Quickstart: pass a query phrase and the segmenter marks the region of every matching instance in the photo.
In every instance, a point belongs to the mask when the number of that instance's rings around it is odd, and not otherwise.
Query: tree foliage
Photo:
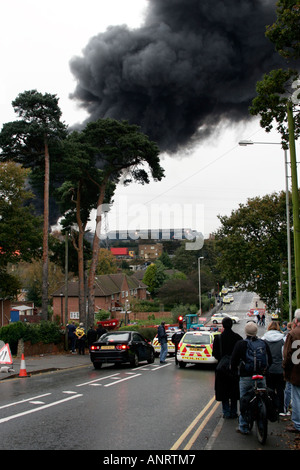
[[[270,307],[274,306],[277,299],[282,266],[286,267],[287,247],[286,201],[284,192],[249,199],[246,205],[240,204],[238,209],[232,212],[230,216],[219,217],[222,227],[216,232],[217,244],[221,254],[218,260],[219,267],[225,278],[231,281],[238,281],[250,291],[256,292]]]
[[[98,262],[96,270],[96,274],[99,275],[110,274],[117,273],[117,265],[116,260],[113,254],[108,250],[104,248],[100,248],[98,256]]]
[[[21,164],[25,167],[34,169],[39,175],[43,174],[44,187],[43,228],[43,287],[42,314],[44,319],[47,319],[48,307],[48,243],[49,221],[50,155],[49,150],[51,144],[57,145],[58,141],[66,136],[66,126],[60,121],[61,115],[61,111],[58,105],[58,98],[54,95],[48,93],[42,94],[33,89],[19,94],[12,104],[20,120],[4,124],[0,134],[0,145],[2,152],[0,156],[0,160],[5,161],[12,160]]]
[[[266,36],[273,42],[278,53],[285,58],[290,59],[298,58],[300,55],[300,6],[298,0],[279,0],[277,3],[277,7],[276,11],[277,15],[277,19],[274,24],[267,27]]]
[[[37,217],[33,213],[32,207],[26,204],[32,197],[32,193],[25,188],[25,184],[29,171],[12,162],[0,163],[0,266],[0,297],[4,297],[15,296],[20,287],[20,283],[16,275],[7,271],[8,264],[15,264],[21,261],[29,261],[33,258],[41,255],[40,249],[42,240],[42,221]]]
[[[290,130],[288,125],[287,104],[291,102],[291,97],[293,93],[292,83],[296,81],[299,76],[297,71],[291,69],[287,70],[280,69],[276,69],[264,75],[263,80],[258,82],[256,86],[257,95],[253,100],[250,109],[250,114],[255,115],[260,115],[260,124],[268,133],[272,130],[275,124],[277,130],[281,136],[283,148],[287,149],[289,145]],[[295,140],[300,136],[300,113],[298,112],[297,105],[294,105],[294,116]]]

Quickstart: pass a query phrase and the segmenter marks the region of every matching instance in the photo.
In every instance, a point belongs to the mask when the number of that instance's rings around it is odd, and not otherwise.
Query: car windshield
[[[100,339],[102,343],[103,342],[125,342],[129,340],[129,334],[126,332],[118,332],[114,333],[109,333],[102,335]]]
[[[184,338],[184,343],[197,344],[210,344],[210,335],[206,334],[200,334],[202,335],[196,334],[198,335],[187,333]]]

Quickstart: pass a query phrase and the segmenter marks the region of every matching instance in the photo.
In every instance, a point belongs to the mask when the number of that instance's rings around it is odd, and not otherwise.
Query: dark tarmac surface
[[[289,417],[280,417],[279,421],[274,423],[269,423],[268,430],[268,438],[265,445],[258,444],[254,428],[248,436],[241,435],[236,432],[237,424],[237,420],[228,420],[220,419],[212,435],[208,440],[206,450],[300,450],[300,436],[286,431],[285,428],[292,423]],[[27,377],[20,377],[21,358],[13,358],[13,366],[14,372],[0,372],[0,381],[7,380],[30,380],[30,377],[36,374],[45,373],[57,370],[64,370],[82,367],[93,367],[88,352],[84,355],[65,353],[65,354],[34,356],[24,358]]]

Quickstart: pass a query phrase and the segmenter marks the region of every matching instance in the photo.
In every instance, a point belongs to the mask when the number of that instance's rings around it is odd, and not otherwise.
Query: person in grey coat
[[[282,414],[284,413],[284,395],[285,383],[282,364],[283,358],[284,334],[280,331],[280,327],[278,321],[272,321],[269,325],[267,331],[262,338],[268,345],[271,352],[273,362],[269,368],[266,377],[266,381],[267,387],[271,388],[275,392],[277,401],[278,412]]]

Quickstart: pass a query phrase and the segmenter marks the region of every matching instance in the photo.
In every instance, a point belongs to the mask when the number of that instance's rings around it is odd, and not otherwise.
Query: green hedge
[[[38,324],[25,323],[18,321],[2,327],[0,329],[0,340],[4,341],[4,342],[9,344],[13,355],[16,353],[19,339],[23,339],[25,341],[29,341],[33,344],[40,342],[47,344],[52,343],[57,344],[62,341],[62,337],[61,332],[59,326],[54,323],[49,321],[45,321]]]
[[[157,333],[157,329],[153,327],[144,327],[137,325],[129,325],[118,328],[118,331],[122,330],[129,331],[136,331],[140,333],[146,339],[152,341],[155,336]]]

